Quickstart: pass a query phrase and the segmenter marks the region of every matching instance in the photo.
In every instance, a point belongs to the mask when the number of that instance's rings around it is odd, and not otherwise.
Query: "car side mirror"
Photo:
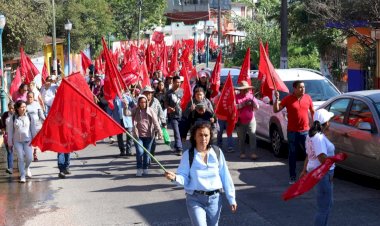
[[[270,100],[268,96],[264,96],[266,97],[262,97],[264,98],[262,99],[265,104],[269,104],[270,102]]]
[[[366,122],[360,122],[358,125],[358,129],[363,130],[370,131],[372,130],[371,125],[370,123]]]

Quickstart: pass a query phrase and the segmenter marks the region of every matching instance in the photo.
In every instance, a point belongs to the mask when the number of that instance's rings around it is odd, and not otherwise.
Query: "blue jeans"
[[[317,212],[315,216],[315,221],[314,225],[317,226],[327,226],[328,224],[328,219],[333,203],[333,179],[334,171],[330,170],[321,180],[316,186],[317,208]]]
[[[179,126],[179,119],[170,119],[170,124],[173,130],[174,134],[175,144],[174,142],[174,147],[178,153],[180,151],[182,152],[183,149],[182,144],[180,133]]]
[[[147,169],[148,167],[148,163],[150,160],[150,158],[148,154],[144,151],[142,147],[135,142],[136,153],[137,169]],[[151,137],[140,137],[136,140],[138,140],[138,143],[142,144],[145,148],[147,150],[150,152],[151,147],[153,140],[153,138]]]
[[[30,145],[30,141],[20,142],[18,142],[14,141],[13,151],[14,149],[17,153],[18,157],[18,166],[21,178],[25,178],[25,170],[29,170],[27,169],[29,168],[33,158],[33,151],[31,146]]]
[[[256,122],[255,118],[252,118],[252,119],[249,123],[245,124],[241,124],[241,122],[237,128],[236,127],[239,143],[239,149],[241,154],[245,154],[246,153],[245,149],[246,145],[245,140],[247,133],[249,136],[249,151],[253,153],[254,155],[257,151],[257,147],[256,132]]]
[[[70,153],[58,153],[58,157],[57,155],[58,161],[58,167],[60,172],[62,172],[68,169],[70,164]]]
[[[186,193],[186,200],[187,210],[191,220],[193,226],[217,226],[220,216],[222,205],[222,200],[219,192],[215,194],[210,196],[194,193],[191,195]]]
[[[222,120],[218,120],[219,126],[219,130],[217,134],[217,142],[218,146],[222,148],[223,144],[223,139],[222,141],[223,135],[224,130],[227,130],[227,121]],[[227,142],[228,148],[232,148],[234,147],[233,142],[232,135],[228,136],[227,137]]]
[[[5,146],[7,153],[7,167],[8,167],[7,169],[13,170],[13,147],[11,148],[8,147],[10,146],[6,145]]]
[[[296,178],[296,169],[297,153],[297,149],[300,149],[304,155],[306,153],[305,148],[305,141],[308,134],[308,132],[307,131],[301,132],[292,132],[288,131],[287,135],[288,141],[289,153],[288,157],[289,163],[289,170],[290,178]]]

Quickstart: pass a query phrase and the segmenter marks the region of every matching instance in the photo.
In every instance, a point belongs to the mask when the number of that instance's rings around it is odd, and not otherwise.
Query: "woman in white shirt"
[[[176,174],[169,171],[165,172],[166,178],[185,188],[186,194],[186,201],[187,209],[193,226],[211,226],[218,225],[222,204],[221,194],[220,196],[221,189],[223,189],[233,213],[236,212],[237,206],[235,195],[235,188],[222,151],[216,146],[210,145],[210,139],[212,136],[212,131],[210,123],[204,122],[195,125],[191,130],[191,148],[184,152]],[[219,150],[213,150],[217,148]]]
[[[307,138],[305,143],[307,155],[306,160],[305,158],[304,168],[301,174],[301,177],[310,172],[325,162],[327,157],[334,156],[335,146],[327,138],[324,133],[329,127],[329,121],[334,115],[333,113],[328,111],[324,109],[318,109],[314,114],[314,121],[309,131],[309,134]],[[324,226],[328,224],[328,220],[329,214],[331,210],[333,202],[333,178],[335,165],[332,165],[330,169],[326,175],[320,180],[316,186],[317,212],[315,216],[314,226]]]
[[[26,101],[27,107],[27,111],[30,115],[34,119],[36,127],[36,133],[38,133],[42,127],[43,121],[45,120],[45,116],[42,109],[40,105],[35,99],[34,94],[35,96],[34,92],[29,91],[27,94],[27,103]],[[33,155],[34,161],[38,161],[37,152],[38,147],[33,147]]]
[[[30,144],[32,139],[36,134],[36,129],[34,119],[26,111],[26,102],[20,100],[15,103],[15,114],[8,118],[7,122],[8,144],[9,148],[15,147],[13,149],[17,152],[18,158],[18,166],[20,174],[20,182],[25,184],[26,180],[26,176],[30,178],[32,177],[30,166],[32,159],[32,148]]]

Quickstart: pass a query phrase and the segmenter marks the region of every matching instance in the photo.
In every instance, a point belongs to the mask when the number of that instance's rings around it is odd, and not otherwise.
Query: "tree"
[[[56,1],[57,8],[56,13],[56,28],[58,37],[65,37],[64,24],[69,20],[74,25],[70,33],[71,39],[71,48],[73,52],[77,53],[85,48],[89,45],[94,52],[92,53],[98,53],[101,45],[101,38],[106,36],[111,32],[115,31],[115,21],[113,20],[113,16],[106,0],[97,0],[95,5],[93,0],[72,0],[68,1],[64,0]]]
[[[138,29],[139,15],[138,4],[139,0],[108,0],[110,7],[115,19],[116,23],[116,29],[120,36],[125,37],[129,39],[137,39]],[[141,30],[146,30],[151,29],[159,25],[165,24],[164,10],[166,6],[167,1],[163,0],[142,0],[142,13]]]
[[[3,32],[3,43],[4,59],[9,59],[19,55],[19,50],[20,46],[23,46],[26,52],[30,54],[40,51],[43,44],[45,34],[48,32],[48,23],[51,19],[51,4],[49,0],[0,0],[0,12],[6,16],[6,25]]]

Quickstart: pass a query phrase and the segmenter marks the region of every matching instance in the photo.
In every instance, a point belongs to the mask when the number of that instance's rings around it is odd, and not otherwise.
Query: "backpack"
[[[194,147],[191,147],[189,150],[189,159],[190,169],[191,167],[193,162],[194,156]],[[219,147],[215,145],[211,145],[211,146],[216,154],[217,156],[218,162],[220,162],[220,149]]]

